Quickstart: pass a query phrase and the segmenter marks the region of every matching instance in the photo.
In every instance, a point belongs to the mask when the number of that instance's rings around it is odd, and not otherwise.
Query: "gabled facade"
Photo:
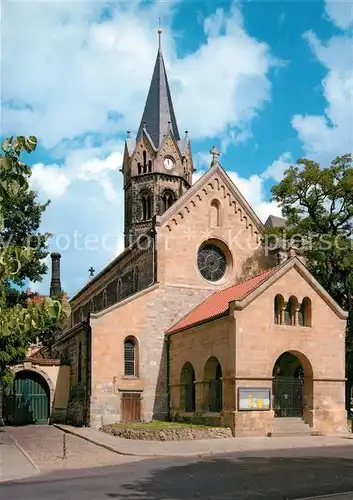
[[[282,417],[296,417],[307,424],[307,432],[347,433],[347,417],[345,409],[345,330],[347,315],[322,288],[297,258],[292,258],[283,264],[262,273],[258,276],[212,295],[168,330],[169,342],[170,406],[172,419],[231,426],[235,436],[250,435],[266,436],[273,433]]]

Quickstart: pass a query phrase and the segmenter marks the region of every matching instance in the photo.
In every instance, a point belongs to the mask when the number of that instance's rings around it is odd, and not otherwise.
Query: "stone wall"
[[[54,344],[53,349],[56,355],[69,363],[70,373],[67,412],[67,422],[74,425],[83,425],[88,423],[89,419],[89,409],[88,405],[90,392],[90,330],[88,325],[81,325],[71,334],[66,334]]]
[[[165,419],[168,414],[167,396],[168,392],[167,383],[167,367],[165,337],[165,331],[210,294],[210,290],[170,287],[162,288],[157,285],[109,309],[106,313],[93,315],[91,319],[93,349],[92,354],[92,386],[91,409],[91,425],[101,425],[102,420],[106,423],[112,423],[121,421],[121,393],[132,391],[141,391],[142,397],[142,419],[148,421],[155,419]],[[124,376],[124,339],[128,336],[134,336],[138,342],[138,356],[139,360],[138,377]]]

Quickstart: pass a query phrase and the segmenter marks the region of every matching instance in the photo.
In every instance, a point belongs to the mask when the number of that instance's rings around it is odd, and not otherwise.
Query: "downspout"
[[[166,345],[166,364],[167,364],[166,368],[167,388],[167,416],[169,423],[171,420],[171,405],[170,384],[170,341],[169,336],[165,339]]]
[[[90,324],[90,314],[88,317],[87,324],[85,325],[86,341],[86,386],[85,391],[86,395],[85,408],[85,412],[84,425],[89,427],[90,419],[90,407],[91,385],[91,340],[92,332]]]

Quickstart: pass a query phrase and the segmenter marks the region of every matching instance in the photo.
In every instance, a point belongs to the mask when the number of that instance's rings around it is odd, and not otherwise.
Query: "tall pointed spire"
[[[139,137],[144,127],[144,122],[147,131],[152,139],[156,149],[160,146],[164,135],[170,128],[175,140],[179,141],[180,138],[174,111],[170,90],[165,68],[161,47],[161,37],[162,31],[160,27],[158,30],[158,51],[150,86],[143,114],[137,136]]]

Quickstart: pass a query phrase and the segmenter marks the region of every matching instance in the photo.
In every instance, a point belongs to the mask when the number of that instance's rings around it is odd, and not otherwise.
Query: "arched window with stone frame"
[[[95,311],[95,301],[93,297],[90,301],[89,305],[90,313],[94,313]]]
[[[135,293],[138,291],[139,287],[139,271],[138,266],[135,266],[133,272],[133,293]]]
[[[123,291],[122,288],[122,281],[120,278],[117,283],[117,300],[118,302],[122,300]]]
[[[284,300],[283,296],[281,294],[277,294],[274,299],[274,323],[279,325],[283,324],[283,318]]]
[[[152,198],[151,194],[147,191],[142,191],[141,194],[141,200],[142,216],[142,220],[148,220],[152,218]]]
[[[78,384],[80,384],[82,380],[82,343],[80,340],[78,344],[77,365],[77,380]]]
[[[284,312],[284,324],[288,326],[295,326],[297,322],[297,318],[298,302],[297,298],[295,296],[291,296],[288,301],[285,307]]]
[[[221,223],[221,205],[219,201],[220,200],[214,199],[211,201],[210,208],[210,223],[211,227],[220,227]]]
[[[172,205],[175,202],[176,198],[174,192],[170,189],[165,189],[162,194],[162,211],[164,212],[168,210]]]
[[[311,299],[308,297],[304,297],[298,311],[298,326],[302,326],[311,327],[312,325],[312,312]]]
[[[102,309],[105,309],[106,308],[108,304],[108,300],[107,293],[106,289],[104,289],[102,297]]]
[[[124,341],[124,376],[131,376],[138,377],[138,344],[137,339],[133,336],[127,336]]]

